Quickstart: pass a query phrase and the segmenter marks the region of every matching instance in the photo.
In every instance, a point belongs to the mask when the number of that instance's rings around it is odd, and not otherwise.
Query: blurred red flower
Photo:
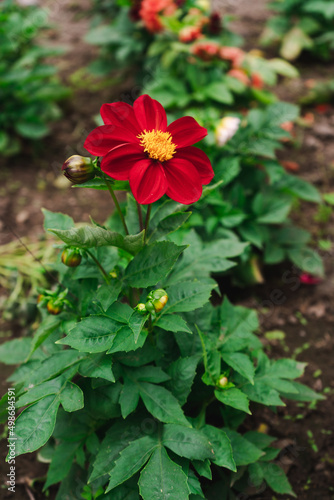
[[[308,273],[302,273],[300,276],[300,280],[302,284],[311,285],[317,285],[322,282],[322,279],[318,277],[316,277]]]
[[[101,109],[101,115],[105,124],[95,129],[88,135],[84,146],[92,154],[96,156],[102,156],[101,169],[109,176],[117,180],[129,180],[132,193],[139,204],[151,204],[165,195],[182,204],[190,204],[196,202],[202,195],[202,185],[209,184],[214,175],[209,159],[204,152],[192,145],[201,140],[207,135],[207,130],[199,125],[194,118],[188,116],[180,118],[167,126],[166,112],[160,103],[144,94],[135,101],[133,107],[123,102],[104,104]]]
[[[156,33],[162,31],[164,27],[160,17],[160,13],[164,16],[170,16],[176,11],[177,7],[173,0],[142,0],[139,15],[148,31],[152,33]]]

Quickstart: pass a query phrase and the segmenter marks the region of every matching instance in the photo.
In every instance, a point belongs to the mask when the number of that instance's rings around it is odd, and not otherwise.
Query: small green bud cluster
[[[147,297],[146,303],[139,303],[135,309],[140,312],[144,313],[148,312],[152,314],[156,313],[160,313],[167,303],[168,299],[168,296],[165,290],[161,289],[157,289],[150,292]]]
[[[67,288],[61,292],[58,290],[54,291],[48,290],[44,290],[38,295],[37,300],[38,305],[43,308],[45,305],[48,312],[53,315],[57,315],[61,313],[66,305],[72,308],[71,304],[66,298],[68,292]]]

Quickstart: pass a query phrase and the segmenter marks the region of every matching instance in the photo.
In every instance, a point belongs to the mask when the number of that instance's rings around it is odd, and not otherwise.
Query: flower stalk
[[[107,187],[113,200],[117,210],[120,216],[126,235],[129,235],[129,233],[125,219],[118,201],[116,196],[110,184],[109,180],[105,177],[104,176],[104,180]]]

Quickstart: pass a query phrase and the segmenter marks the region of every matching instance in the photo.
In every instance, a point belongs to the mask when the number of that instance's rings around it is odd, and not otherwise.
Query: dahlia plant
[[[182,230],[185,240],[178,240],[187,243],[188,233],[194,230],[204,239],[213,241],[222,237],[250,243],[238,259],[238,266],[231,270],[235,282],[246,284],[262,283],[263,279],[260,269],[263,264],[272,265],[287,261],[293,262],[297,276],[298,269],[321,277],[324,271],[321,258],[311,245],[311,233],[297,226],[290,217],[294,209],[302,203],[310,203],[317,204],[322,202],[321,195],[314,186],[287,170],[286,163],[279,161],[276,151],[288,145],[292,140],[293,124],[299,114],[298,107],[288,103],[280,102],[269,106],[264,110],[253,110],[243,114],[239,113],[219,119],[219,112],[213,108],[207,108],[203,110],[188,109],[193,116],[209,129],[209,135],[205,137],[200,146],[211,158],[215,166],[215,182],[220,184],[219,189],[211,192],[195,206],[193,217],[189,219]]]
[[[111,24],[105,24],[105,17],[98,16],[85,40],[101,47],[101,59],[93,63],[91,70],[108,74],[121,68],[131,70],[131,75],[136,74],[137,83],[159,99],[167,107],[183,103],[202,104],[204,101],[218,103],[226,108],[236,101],[242,107],[254,100],[266,104],[276,98],[263,87],[275,84],[278,75],[293,77],[298,74],[290,64],[280,59],[265,60],[259,51],[245,52],[238,47],[243,40],[228,29],[229,16],[223,17],[217,12],[211,11],[208,2],[195,1],[179,2],[175,0],[141,0],[123,3],[119,8],[118,15],[110,14]]]
[[[68,95],[68,90],[60,84],[55,66],[46,63],[46,58],[60,54],[62,50],[37,45],[35,40],[40,31],[47,27],[47,18],[46,11],[33,6],[21,7],[13,0],[5,0],[1,2],[0,17],[0,57],[1,61],[0,70],[0,154],[4,156],[14,155],[20,151],[23,139],[38,140],[45,136],[49,133],[49,123],[60,117],[61,113],[56,102]]]
[[[215,184],[208,184],[214,175],[209,159],[192,145],[203,138],[207,132],[193,119],[186,116],[168,126],[162,105],[145,95],[131,106],[118,103],[103,105],[102,114],[106,124],[90,133],[85,146],[99,156],[92,160],[96,177],[92,180],[87,160],[76,158],[65,161],[64,171],[78,186],[109,191],[115,203],[117,213],[102,226],[95,222],[77,227],[71,217],[45,210],[45,227],[62,240],[61,255],[54,269],[58,274],[57,285],[50,290],[39,290],[38,306],[42,320],[33,335],[5,343],[0,348],[0,358],[4,363],[20,364],[9,380],[15,386],[17,417],[14,431],[16,456],[38,450],[38,458],[50,464],[44,488],[45,495],[53,485],[60,483],[56,499],[112,499],[177,500],[216,499],[218,488],[224,498],[232,498],[253,485],[260,490],[267,483],[275,492],[294,495],[277,459],[280,451],[275,445],[275,437],[258,431],[252,413],[258,404],[275,408],[286,405],[283,400],[312,401],[323,397],[296,381],[306,366],[291,359],[269,360],[262,345],[256,313],[243,307],[235,307],[225,298],[222,302],[211,274],[234,265],[231,259],[239,255],[247,245],[232,239],[222,238],[213,242],[202,241],[194,232],[190,246],[175,244],[171,238],[190,217],[189,204],[215,191]],[[126,210],[122,210],[115,195],[118,188],[127,192]],[[2,410],[8,405],[6,394],[1,401]],[[218,306],[214,307],[209,298],[214,295]]]
[[[296,59],[301,55],[303,51],[308,51],[322,59],[326,60],[330,59],[333,53],[334,45],[334,30],[333,26],[334,14],[334,2],[331,0],[324,1],[320,0],[277,0],[269,3],[270,8],[276,13],[268,20],[267,25],[262,35],[262,45],[280,45],[280,55],[288,60],[292,61]]]

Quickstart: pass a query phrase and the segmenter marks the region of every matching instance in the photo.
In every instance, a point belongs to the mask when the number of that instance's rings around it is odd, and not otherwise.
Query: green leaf
[[[294,388],[297,392],[298,393],[288,393],[282,392],[282,397],[286,397],[293,400],[307,402],[319,400],[323,400],[325,399],[323,395],[316,392],[304,385],[294,381],[289,382],[291,383]]]
[[[56,376],[64,371],[69,368],[79,363],[84,355],[75,350],[68,349],[60,352],[57,352],[53,355],[43,361],[29,376],[29,383],[35,385],[40,384],[45,381]]]
[[[279,184],[283,189],[283,191],[294,196],[296,196],[303,200],[310,202],[317,203],[321,203],[321,196],[317,188],[308,182],[303,179],[290,175],[285,175],[281,182]]]
[[[133,333],[134,337],[134,341],[136,345],[140,335],[145,323],[149,316],[149,314],[142,314],[138,311],[135,310],[131,316],[129,320],[129,327]]]
[[[144,345],[148,333],[147,329],[143,329],[140,334],[137,340],[137,344],[135,341],[133,331],[128,327],[123,327],[117,334],[111,348],[107,352],[108,354],[112,353],[121,352],[127,352],[136,350],[140,348]]]
[[[286,406],[280,398],[278,391],[272,388],[268,385],[266,380],[263,380],[255,378],[254,385],[246,384],[243,386],[243,390],[250,400],[268,406]]]
[[[32,404],[45,397],[51,395],[59,395],[61,391],[66,383],[62,377],[58,377],[53,379],[35,386],[31,388],[26,392],[20,396],[16,403],[16,407],[18,408]]]
[[[255,369],[253,364],[249,357],[245,354],[239,353],[222,353],[222,358],[226,364],[230,366],[253,384],[254,384],[254,377]]]
[[[171,242],[167,242],[158,242],[145,246],[135,257],[128,266],[125,272],[125,278],[128,282],[130,286],[137,288],[155,286],[159,281],[165,277],[172,268],[180,254],[181,254],[187,246],[178,246]]]
[[[233,95],[225,84],[221,82],[211,82],[210,84],[205,86],[203,89],[205,96],[210,98],[220,103],[225,104],[232,104],[234,100]]]
[[[152,436],[146,436],[131,442],[120,454],[119,458],[115,462],[109,473],[111,477],[107,488],[106,493],[133,476],[135,473],[143,467],[155,449],[158,445],[158,441]]]
[[[169,457],[164,447],[159,446],[154,452],[150,460],[141,473],[139,481],[139,487],[140,493],[144,500],[188,500],[189,496],[187,481],[187,477],[180,466],[173,462]]]
[[[159,240],[165,236],[175,231],[181,227],[189,218],[192,212],[176,212],[159,221],[158,225],[153,231],[149,237],[149,241],[152,242]]]
[[[271,366],[267,372],[269,376],[270,375],[278,377],[285,379],[293,379],[298,378],[303,375],[305,368],[307,364],[302,362],[298,362],[292,359],[281,358],[273,362]]]
[[[291,61],[297,58],[301,53],[303,49],[312,47],[314,43],[310,37],[300,28],[297,26],[295,26],[284,36],[282,45],[280,50],[280,54],[283,58]]]
[[[61,323],[62,320],[57,317],[49,315],[42,322],[37,329],[31,343],[30,351],[27,357],[26,362],[41,344],[50,336],[52,332],[54,332]]]
[[[85,413],[87,413],[95,420],[103,419],[108,420],[120,417],[121,413],[119,403],[119,398],[121,390],[121,382],[111,383],[104,383],[101,385],[94,386],[91,381],[86,379],[86,380],[81,381],[81,386],[84,392],[85,398]]]
[[[91,355],[86,359],[80,363],[79,368],[79,372],[82,376],[86,377],[97,378],[102,378],[111,382],[115,382],[115,378],[112,371],[112,357],[108,356],[104,354],[99,354]]]
[[[334,205],[334,193],[327,193],[322,195],[325,202],[331,205]]]
[[[266,111],[266,116],[268,123],[272,126],[279,126],[283,123],[290,121],[295,121],[298,117],[300,113],[300,109],[297,105],[286,102],[281,101],[274,103],[269,106]]]
[[[200,280],[202,276],[207,279],[209,272],[215,272],[219,273],[227,270],[236,265],[233,261],[226,259],[231,257],[235,257],[243,253],[249,243],[241,243],[236,239],[220,239],[204,244],[195,231],[191,231],[184,239],[183,243],[189,244],[189,247],[177,264],[168,280],[169,285],[183,281],[194,279]]]
[[[304,271],[314,275],[320,276],[324,276],[324,267],[323,262],[319,254],[315,250],[308,248],[303,247],[301,248],[293,248],[287,250],[288,256],[294,264]]]
[[[248,431],[248,432],[244,434],[244,438],[251,442],[258,448],[264,450],[264,449],[269,447],[271,443],[273,443],[276,439],[277,438],[268,435],[261,432],[253,431]]]
[[[0,347],[0,361],[8,365],[13,365],[23,363],[29,355],[31,349],[32,339],[30,338],[19,338],[21,339],[16,339],[3,343]]]
[[[42,207],[42,212],[44,216],[44,229],[47,231],[50,227],[59,230],[68,230],[74,227],[74,222],[71,217],[67,215],[62,213],[52,212]]]
[[[286,219],[290,211],[292,202],[290,197],[286,197],[283,195],[278,196],[269,194],[258,193],[253,202],[252,207],[257,218],[257,222],[263,224],[279,224],[285,222]]]
[[[70,331],[68,336],[56,343],[68,345],[82,352],[97,353],[106,351],[111,348],[117,332],[123,328],[124,328],[124,324],[118,322],[106,316],[98,315],[93,315],[85,318]]]
[[[215,396],[218,400],[224,404],[245,412],[251,414],[249,407],[249,401],[247,397],[243,392],[236,388],[232,388],[225,390],[221,391],[215,390]]]
[[[41,123],[30,121],[20,121],[15,124],[15,128],[18,134],[26,138],[35,140],[40,139],[46,136],[50,131],[48,126],[40,122]]]
[[[173,285],[167,289],[169,299],[167,304],[162,311],[162,315],[178,312],[185,312],[192,311],[204,305],[209,300],[213,286],[194,281],[195,282],[186,282]]]
[[[75,457],[77,451],[82,442],[78,441],[70,442],[72,441],[66,441],[59,444],[55,449],[50,466],[48,470],[46,482],[44,486],[43,491],[47,490],[50,486],[63,480],[68,474],[70,470]]]
[[[98,289],[96,295],[96,299],[101,305],[106,312],[112,304],[117,301],[119,295],[122,289],[122,280],[113,280],[111,284],[102,284]]]
[[[139,401],[140,396],[138,388],[132,382],[132,381],[125,377],[123,387],[120,396],[119,403],[121,407],[121,411],[123,419],[126,419],[128,415],[130,415],[137,408]]]
[[[300,75],[299,74],[298,70],[293,65],[282,59],[278,58],[275,58],[268,61],[268,65],[277,73],[283,76],[290,78],[296,78]]]
[[[164,387],[145,382],[138,382],[139,386],[140,395],[147,410],[156,418],[162,422],[169,423],[178,423],[187,427],[191,427],[184,415],[182,410],[176,398],[166,389]]]
[[[234,459],[237,466],[247,465],[258,461],[265,453],[258,448],[245,438],[235,431],[231,430],[225,427],[224,429],[231,443]]]
[[[136,369],[131,369],[131,376],[138,381],[150,382],[158,384],[170,380],[170,376],[161,369],[161,367],[149,365],[150,366],[143,366]]]
[[[170,365],[167,370],[168,374],[170,375],[172,380],[167,383],[167,387],[177,399],[181,405],[184,405],[187,400],[189,394],[195,377],[198,363],[200,356],[190,356],[192,357],[179,358]]]
[[[178,332],[186,332],[191,334],[192,332],[187,325],[184,319],[180,316],[173,314],[166,314],[168,315],[159,316],[157,320],[153,325],[168,331],[177,333]]]
[[[119,453],[127,447],[130,441],[138,438],[138,433],[141,438],[141,433],[140,428],[138,431],[138,416],[130,417],[125,421],[119,420],[109,428],[101,444],[97,455],[93,464],[93,471],[89,479],[90,483],[106,475],[111,470],[114,465],[115,460],[119,457]]]
[[[282,495],[287,494],[296,497],[288,480],[284,472],[278,465],[273,463],[265,464],[261,463],[262,473],[263,471],[263,476],[265,480],[272,490]]]
[[[77,411],[84,407],[84,396],[82,390],[75,384],[69,381],[68,381],[65,386],[64,390],[60,394],[60,401],[65,411],[70,412]]]
[[[221,467],[224,467],[235,472],[236,470],[236,464],[234,460],[231,443],[229,438],[227,434],[223,430],[213,426],[206,425],[201,429],[205,434],[209,440],[212,445],[215,457],[212,461],[217,465]]]
[[[210,480],[212,479],[211,464],[209,459],[202,461],[193,460],[192,463],[196,471],[199,475],[204,477]]]
[[[122,249],[133,255],[139,252],[144,243],[144,231],[138,234],[125,236],[97,226],[85,226],[83,227],[70,229],[66,230],[48,229],[55,234],[68,245],[72,245],[81,248],[94,248],[104,246],[114,246]]]
[[[178,424],[168,424],[163,427],[162,441],[163,445],[170,449],[179,456],[194,460],[204,460],[208,458],[212,460],[214,459],[214,453],[210,442],[205,434],[198,430],[193,428],[188,428]]]
[[[15,455],[18,456],[25,453],[29,453],[35,451],[44,445],[48,440],[52,434],[55,425],[58,408],[60,403],[58,396],[50,395],[25,409],[18,417],[16,420],[15,433],[16,440]]]

